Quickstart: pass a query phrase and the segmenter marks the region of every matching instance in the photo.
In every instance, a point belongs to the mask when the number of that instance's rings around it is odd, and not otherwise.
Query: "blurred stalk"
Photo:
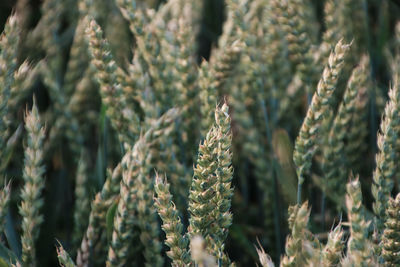
[[[272,171],[273,176],[274,194],[274,217],[275,239],[275,245],[277,249],[276,252],[277,254],[276,259],[280,259],[281,249],[281,231],[280,227],[281,223],[280,221],[279,204],[279,199],[277,182],[276,173],[277,175],[275,156],[273,157],[272,166],[273,170]],[[265,128],[266,132],[268,145],[272,148],[272,135],[269,123],[268,113],[266,107],[265,102],[263,98],[260,99],[260,104],[262,111],[265,123]]]

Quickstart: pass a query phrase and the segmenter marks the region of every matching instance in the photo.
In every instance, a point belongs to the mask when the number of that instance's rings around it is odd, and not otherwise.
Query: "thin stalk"
[[[277,249],[276,254],[277,252],[276,258],[279,262],[282,247],[281,246],[281,233],[280,224],[281,226],[280,218],[279,205],[278,186],[276,174],[277,174],[276,169],[276,163],[274,159],[273,164],[273,172],[274,192],[274,226],[276,234],[276,243]],[[279,264],[279,263],[280,262],[276,263]]]
[[[322,192],[321,207],[321,223],[322,233],[325,229],[325,224],[326,208],[326,196],[325,192]]]
[[[373,89],[375,87],[371,87],[370,94],[371,94],[370,101],[370,114],[371,132],[370,137],[371,147],[374,154],[376,154],[377,149],[376,144],[376,140],[377,126],[375,118],[376,118],[376,112],[375,93]],[[367,47],[370,57],[370,63],[371,67],[370,69],[371,73],[371,77],[375,77],[375,66],[374,62],[375,62],[373,57],[374,51],[372,51],[372,45],[371,38],[370,34],[368,30],[369,20],[368,9],[368,5],[367,1],[364,0],[362,1],[363,5],[363,10],[365,14],[365,26],[364,24],[367,40]]]
[[[265,103],[264,99],[261,99],[260,102],[262,103],[260,103],[263,114],[264,119],[265,123],[265,127],[268,143],[272,148],[272,141],[271,143],[272,138],[271,129],[270,131],[269,122],[268,114],[267,112]]]
[[[307,106],[310,106],[312,100],[312,96],[313,96],[311,92],[308,91],[307,94]]]
[[[300,204],[301,202],[302,185],[300,182],[298,183],[297,192],[297,204]]]
[[[281,243],[280,239],[281,235],[280,223],[279,212],[278,206],[279,208],[279,202],[278,204],[279,198],[277,190],[276,167],[275,159],[272,164],[272,168],[274,188],[274,225],[276,237],[275,240],[276,244],[275,244],[278,249],[277,252],[277,259],[281,258],[280,257]],[[261,98],[260,103],[263,114],[268,144],[272,149],[272,137],[271,130],[269,125],[269,121],[267,109],[266,108],[264,99]]]

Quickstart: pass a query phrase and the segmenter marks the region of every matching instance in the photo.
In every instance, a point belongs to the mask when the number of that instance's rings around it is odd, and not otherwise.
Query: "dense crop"
[[[129,0],[43,0],[38,11],[36,1],[18,0],[5,22],[0,44],[0,266],[152,266],[264,266],[400,266],[400,68],[400,8],[388,1],[360,0],[226,0],[222,33],[216,37],[209,55],[203,51],[211,17],[213,2],[196,0],[141,1]]]

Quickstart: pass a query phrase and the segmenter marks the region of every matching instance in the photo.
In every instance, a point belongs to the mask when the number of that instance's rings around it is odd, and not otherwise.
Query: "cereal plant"
[[[0,176],[0,266],[128,267],[133,266],[215,267],[226,266],[298,267],[309,266],[400,266],[400,3],[393,0],[104,0],[3,0],[0,4]]]

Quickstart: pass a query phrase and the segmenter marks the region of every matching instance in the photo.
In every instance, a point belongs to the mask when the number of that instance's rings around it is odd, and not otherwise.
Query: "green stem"
[[[302,183],[299,182],[298,184],[297,193],[297,204],[299,204],[300,206],[301,201],[302,187]],[[299,179],[300,181],[300,178]]]
[[[272,169],[273,174],[274,192],[274,221],[275,235],[276,233],[275,240],[278,254],[277,259],[279,259],[279,256],[281,248],[281,240],[280,242],[281,234],[280,223],[279,212],[279,208],[278,210],[279,205],[278,201],[279,201],[278,189],[276,175],[276,164],[275,160],[273,160],[272,165],[273,171]],[[265,123],[265,126],[268,144],[269,144],[270,148],[272,148],[272,137],[271,130],[269,124],[269,120],[267,110],[265,105],[265,101],[262,99],[260,100],[261,108],[262,110]]]

